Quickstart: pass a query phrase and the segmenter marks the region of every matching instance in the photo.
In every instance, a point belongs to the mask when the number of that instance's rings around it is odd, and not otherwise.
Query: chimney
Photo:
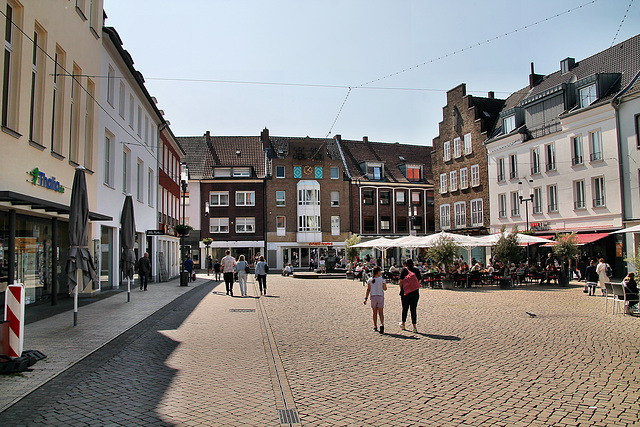
[[[262,145],[263,150],[267,150],[269,146],[269,132],[268,128],[265,127],[261,132],[260,137],[260,141]]]
[[[341,143],[341,134],[336,134],[335,136],[334,134],[334,140],[335,138],[336,142]]]
[[[529,76],[529,82],[530,88],[532,88],[541,82],[544,76],[543,75],[535,74],[534,69],[534,64],[535,63],[531,62],[531,73]]]
[[[364,143],[368,143],[369,142],[368,137],[369,136],[363,136],[363,141]]]
[[[488,97],[489,99],[493,99],[495,98],[495,94],[494,91],[489,91],[488,93]]]
[[[567,57],[560,62],[561,74],[563,75],[575,68],[575,58]]]
[[[206,131],[204,137],[205,135],[205,140],[207,144],[210,144],[211,142],[211,138],[210,131]]]

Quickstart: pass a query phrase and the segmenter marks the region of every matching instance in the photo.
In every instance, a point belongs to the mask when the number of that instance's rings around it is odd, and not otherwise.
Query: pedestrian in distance
[[[233,296],[234,270],[236,264],[236,260],[230,255],[230,251],[226,249],[225,255],[226,256],[222,258],[221,263],[226,290],[227,295]]]
[[[400,293],[402,305],[402,319],[399,325],[402,330],[406,330],[405,325],[408,311],[411,311],[411,316],[413,328],[413,333],[417,332],[417,306],[419,298],[419,292],[421,277],[420,271],[414,267],[413,260],[411,259],[406,259],[406,265],[401,272],[399,281],[400,287]]]
[[[260,255],[259,259],[255,267],[255,278],[259,285],[260,295],[266,295],[267,286],[266,281],[267,275],[269,268],[265,261],[264,256]]]
[[[241,292],[241,296],[247,296],[247,271],[249,267],[248,263],[245,260],[245,255],[240,255],[234,269],[238,276],[238,280]]]
[[[140,283],[140,290],[147,291],[148,279],[151,272],[151,264],[148,252],[145,252],[143,257],[138,262],[138,271]]]
[[[383,311],[384,305],[384,293],[387,289],[386,282],[382,277],[382,271],[380,267],[376,266],[373,270],[373,277],[368,280],[364,303],[366,306],[367,299],[370,298],[370,303],[372,311],[374,331],[379,331],[380,334],[384,334],[384,315]],[[378,317],[380,321],[380,325],[379,330],[377,323]]]
[[[216,259],[213,265],[213,267],[215,275],[215,280],[220,280],[220,278],[222,267],[218,259]]]
[[[187,257],[184,263],[184,267],[185,269],[188,273],[188,282],[193,281],[193,276],[192,278],[194,264],[192,259],[190,255],[187,255]]]
[[[605,262],[604,258],[600,258],[596,268],[599,278],[599,285],[601,289],[603,296],[605,293],[605,283],[610,281],[611,275],[611,267]]]
[[[213,267],[213,261],[211,256],[208,256],[206,260],[207,275],[209,276],[211,274]]]
[[[588,293],[588,296],[595,295],[596,289],[598,285],[599,277],[596,266],[595,260],[591,260],[590,265],[586,268],[585,275],[585,280],[586,282],[584,290],[585,293]]]

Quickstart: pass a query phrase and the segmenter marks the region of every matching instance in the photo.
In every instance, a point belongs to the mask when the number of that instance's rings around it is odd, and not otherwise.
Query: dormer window
[[[579,90],[579,99],[581,108],[586,107],[593,103],[597,98],[596,83],[591,84],[591,85],[584,87]]]
[[[251,168],[249,167],[234,167],[233,170],[233,176],[236,177],[250,177],[251,175]]]
[[[382,180],[384,175],[383,170],[383,164],[381,163],[367,163],[367,170],[366,170],[368,178],[371,180]]]
[[[406,175],[407,179],[411,182],[417,182],[422,180],[422,175],[421,171],[422,169],[420,165],[407,165],[406,168]]]
[[[516,114],[505,117],[503,120],[503,124],[504,134],[508,134],[515,129],[515,115]]]
[[[231,168],[214,168],[214,177],[230,177],[231,175]]]

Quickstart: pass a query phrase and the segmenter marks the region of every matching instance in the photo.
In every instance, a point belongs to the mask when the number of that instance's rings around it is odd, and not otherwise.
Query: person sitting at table
[[[395,275],[400,273],[400,269],[398,268],[396,263],[394,263],[389,269],[389,273],[393,274]]]
[[[639,296],[639,290],[636,283],[635,278],[635,274],[630,271],[623,281],[625,288],[626,298],[629,304],[625,306],[625,313],[630,315],[633,314],[633,306],[638,304]]]
[[[476,261],[471,269],[471,272],[481,272],[482,270],[482,265],[477,261]]]
[[[522,284],[526,283],[526,281],[527,269],[525,265],[521,263],[519,267],[517,268],[516,273],[515,272],[518,282],[518,283]]]

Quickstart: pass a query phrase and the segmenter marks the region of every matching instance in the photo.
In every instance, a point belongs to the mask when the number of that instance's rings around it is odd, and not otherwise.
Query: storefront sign
[[[531,223],[530,228],[530,230],[535,231],[548,231],[550,228],[549,222],[539,222],[535,223]]]
[[[147,236],[154,235],[164,235],[164,231],[162,230],[146,230],[146,234]]]
[[[335,244],[332,242],[309,242],[309,245],[312,246],[332,246]]]
[[[616,242],[616,257],[622,258],[623,256],[623,246],[622,242]]]
[[[33,185],[40,185],[40,186],[53,191],[61,193],[64,193],[64,186],[54,177],[47,177],[45,173],[39,170],[39,168],[35,168],[31,171],[26,172],[32,176],[31,181]]]

